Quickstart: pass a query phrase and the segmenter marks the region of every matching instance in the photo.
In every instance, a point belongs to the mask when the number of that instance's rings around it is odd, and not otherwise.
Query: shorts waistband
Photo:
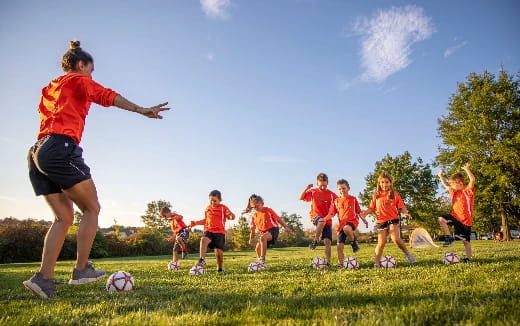
[[[66,135],[58,134],[48,134],[50,135],[46,135],[41,138],[37,140],[36,144],[39,145],[45,143],[47,140],[51,139],[55,139],[61,141],[68,141],[74,144],[74,145],[78,145],[75,140],[71,137]]]

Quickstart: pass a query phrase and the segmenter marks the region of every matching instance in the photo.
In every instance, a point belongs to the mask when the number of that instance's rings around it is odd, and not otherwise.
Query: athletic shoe
[[[189,252],[185,251],[183,252],[182,253],[182,259],[184,259],[188,258],[188,253]]]
[[[355,253],[359,251],[360,249],[357,241],[353,241],[351,244],[353,252]]]
[[[204,259],[203,258],[199,258],[199,259],[196,265],[200,266],[204,268],[206,267],[206,263]]]
[[[309,244],[309,248],[313,250],[316,249],[316,248],[318,244],[319,243],[315,240],[314,240]]]
[[[36,272],[32,278],[28,280],[23,282],[23,285],[37,295],[44,299],[48,299],[52,297],[56,296],[56,287],[55,283],[53,279],[44,279],[41,274],[42,273]]]
[[[448,235],[446,237],[445,235],[445,240],[443,244],[444,247],[448,247],[449,246],[455,241],[454,238]]]
[[[218,268],[217,271],[219,273],[223,273],[223,269],[222,268]]]
[[[414,256],[412,254],[408,253],[407,255],[406,253],[406,256],[409,262],[410,263],[412,264],[416,262],[416,260]]]
[[[339,268],[343,268],[345,267],[341,264],[337,264],[336,267]]]
[[[467,258],[463,258],[462,261],[464,263],[470,263],[473,261],[471,259]]]
[[[84,270],[83,268],[81,270],[74,268],[72,271],[72,276],[70,280],[69,279],[69,284],[75,285],[79,285],[94,282],[101,279],[106,275],[105,271],[99,270],[94,269],[90,260]]]

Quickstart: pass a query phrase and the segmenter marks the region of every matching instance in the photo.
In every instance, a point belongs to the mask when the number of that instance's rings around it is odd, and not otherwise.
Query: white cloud
[[[354,31],[362,36],[361,60],[364,71],[361,77],[362,81],[372,81],[381,82],[391,75],[407,67],[411,62],[410,56],[411,52],[411,46],[415,43],[429,38],[435,30],[430,18],[424,15],[424,9],[414,6],[407,6],[398,8],[394,7],[386,11],[380,10],[371,18],[360,18],[354,27]]]
[[[467,41],[463,41],[463,42],[454,46],[450,47],[444,51],[444,57],[447,57],[451,55],[462,48],[466,46],[468,43]]]
[[[230,4],[230,0],[200,0],[200,3],[205,14],[210,17],[213,18],[225,20],[229,17],[227,10]]]

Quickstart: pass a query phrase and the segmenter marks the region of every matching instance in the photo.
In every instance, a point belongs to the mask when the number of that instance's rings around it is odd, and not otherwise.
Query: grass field
[[[473,241],[474,263],[444,266],[441,261],[445,248],[412,250],[418,262],[411,266],[394,244],[388,244],[384,252],[397,258],[400,266],[392,270],[374,269],[372,260],[374,245],[361,244],[361,250],[355,255],[361,263],[360,269],[355,271],[334,268],[321,271],[310,269],[310,260],[317,255],[323,256],[323,246],[314,251],[304,248],[272,249],[268,251],[268,271],[253,273],[246,272],[247,265],[255,259],[253,251],[225,252],[224,274],[216,274],[214,256],[207,257],[207,273],[202,276],[189,276],[188,269],[197,261],[193,254],[188,260],[181,260],[182,271],[166,271],[169,256],[101,259],[96,261],[96,267],[111,273],[120,270],[130,272],[136,280],[136,290],[124,293],[107,293],[104,280],[82,286],[58,285],[58,298],[45,301],[35,296],[23,287],[21,282],[29,278],[38,267],[38,263],[0,264],[0,325],[169,325],[173,324],[246,325],[514,325],[520,324],[520,242],[500,243],[489,241]],[[68,280],[73,261],[60,261],[56,268],[56,279]],[[458,242],[448,249],[462,255],[464,246]],[[346,250],[346,256],[352,255],[350,250]]]

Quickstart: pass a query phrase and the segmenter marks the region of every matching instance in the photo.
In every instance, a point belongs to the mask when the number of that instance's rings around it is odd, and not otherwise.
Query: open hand
[[[142,112],[139,112],[142,114],[150,118],[161,119],[164,117],[158,113],[163,111],[170,110],[170,108],[164,106],[168,104],[168,102],[167,102],[148,108],[144,108]]]

